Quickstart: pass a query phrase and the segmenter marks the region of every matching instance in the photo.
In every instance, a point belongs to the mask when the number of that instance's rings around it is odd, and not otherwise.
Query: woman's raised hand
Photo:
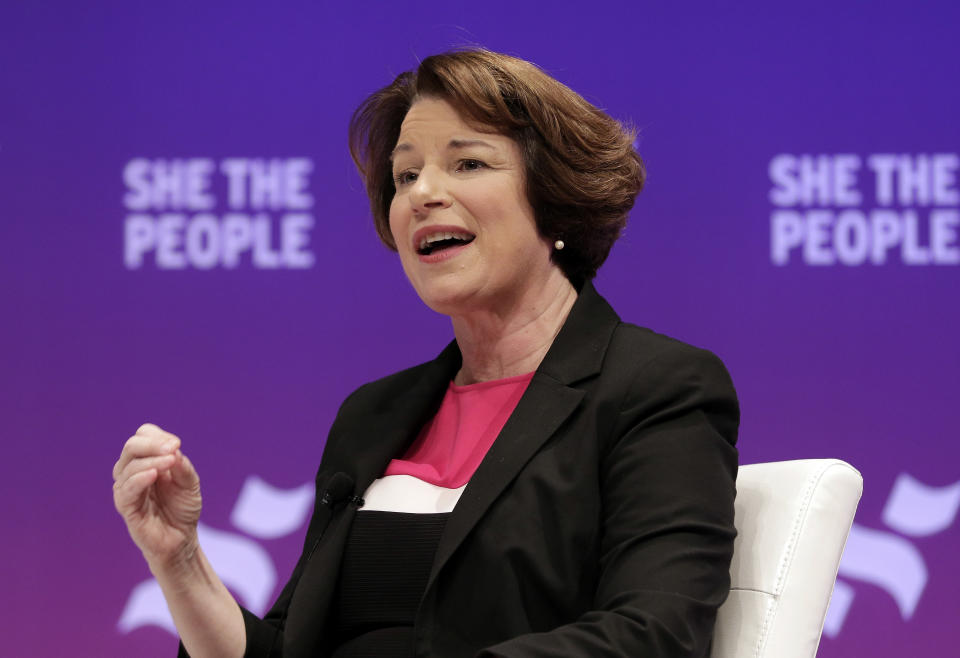
[[[202,504],[198,476],[192,464],[180,450],[180,438],[150,423],[139,426],[135,435],[128,439],[113,470],[114,485],[113,490],[115,507],[124,519],[131,536],[152,568],[163,568],[181,560],[190,560],[198,545],[196,530]]]
[[[192,464],[180,450],[180,439],[152,424],[143,424],[126,443],[113,469],[115,506],[124,519],[131,537],[143,553],[161,588],[183,644],[191,656],[242,656],[245,650],[246,633],[242,612],[200,549],[197,537],[197,525],[201,508],[199,478]]]

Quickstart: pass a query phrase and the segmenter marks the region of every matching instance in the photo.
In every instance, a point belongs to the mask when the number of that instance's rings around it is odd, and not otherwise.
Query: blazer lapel
[[[403,454],[425,423],[435,414],[449,383],[460,366],[460,354],[455,342],[451,342],[435,360],[396,375],[381,388],[369,391],[367,395],[359,395],[350,407],[358,410],[333,426],[323,462],[326,471],[347,473],[355,480],[355,493],[361,496],[375,478],[381,477],[390,460]]]
[[[583,287],[565,323],[510,418],[467,485],[448,520],[437,550],[427,589],[433,585],[438,573],[492,504],[540,448],[575,410],[583,399],[584,391],[572,385],[600,372],[607,346],[620,319],[588,281]]]
[[[460,355],[455,343],[450,343],[437,359],[374,384],[372,389],[358,391],[353,398],[345,402],[330,432],[318,476],[318,494],[334,474],[343,473],[353,479],[353,495],[361,495],[375,478],[380,477],[391,459],[402,454],[424,424],[436,411],[447,385],[460,365]],[[284,654],[292,657],[321,655],[323,622],[328,616],[341,559],[351,524],[353,506],[336,509],[326,509],[313,538],[308,535],[308,544],[317,543],[315,552],[307,546],[308,556],[291,598],[284,632]]]

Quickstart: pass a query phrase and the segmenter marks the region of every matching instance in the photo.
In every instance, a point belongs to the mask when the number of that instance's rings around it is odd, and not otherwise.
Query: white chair
[[[742,466],[738,472],[735,523],[738,530],[731,567],[731,592],[718,614],[711,658],[810,658],[815,656],[844,545],[862,492],[862,476],[852,466],[840,460],[799,460]]]

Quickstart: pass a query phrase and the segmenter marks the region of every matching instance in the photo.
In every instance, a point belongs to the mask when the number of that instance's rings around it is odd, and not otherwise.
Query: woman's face
[[[463,121],[451,105],[444,100],[425,98],[414,103],[404,119],[392,160],[396,193],[390,207],[389,224],[406,274],[422,300],[437,312],[455,315],[473,310],[507,308],[541,289],[555,266],[550,260],[551,247],[537,232],[534,213],[525,195],[523,157],[517,144],[507,136],[480,131]]]

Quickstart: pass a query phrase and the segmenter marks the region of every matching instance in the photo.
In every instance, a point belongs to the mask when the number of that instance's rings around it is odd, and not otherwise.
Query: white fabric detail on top
[[[453,510],[466,485],[454,489],[437,486],[410,475],[403,474],[386,476],[373,481],[363,496],[365,503],[358,511],[385,511],[407,513],[448,513]]]

